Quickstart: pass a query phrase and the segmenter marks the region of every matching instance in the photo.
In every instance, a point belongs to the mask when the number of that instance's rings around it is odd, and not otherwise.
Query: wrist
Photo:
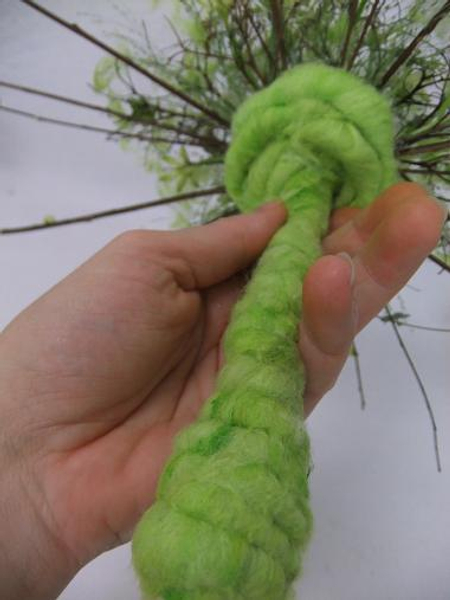
[[[33,481],[34,477],[30,469],[25,468],[22,461],[6,459],[7,464],[0,472],[0,529],[2,533],[0,541],[0,597],[4,600],[48,600],[55,599],[79,569],[69,558],[67,550],[48,525],[46,518],[44,504],[39,501],[34,489]],[[1,450],[0,461],[4,462],[5,454]]]

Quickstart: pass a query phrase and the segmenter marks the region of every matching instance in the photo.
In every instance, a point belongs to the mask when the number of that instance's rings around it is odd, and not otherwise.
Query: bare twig
[[[436,117],[437,117],[439,112],[442,108],[447,99],[447,94],[446,85],[444,85],[441,91],[439,100],[431,111],[425,114],[422,118],[419,123],[417,123],[416,127],[423,130],[424,125],[425,126]],[[446,124],[445,122],[449,113],[445,112],[432,127],[427,133],[427,139],[431,136],[433,131],[438,130],[443,123],[445,131]],[[447,78],[444,80],[446,84],[450,79],[450,66],[449,64]],[[428,109],[429,104],[426,104],[426,105]],[[448,122],[446,126],[450,125]]]
[[[186,103],[192,106],[215,121],[228,128],[230,123],[219,114],[188,95],[184,92],[143,67],[129,57],[121,53],[112,47],[108,45],[74,23],[71,23],[40,5],[32,0],[21,0],[21,2],[41,13],[45,16],[90,42],[129,66],[167,91],[174,96],[178,97]]]
[[[433,439],[436,462],[438,472],[442,472],[438,441],[437,426],[432,407],[423,383],[412,359],[401,336],[397,325],[390,309],[389,305],[386,305],[385,309],[388,316],[387,320],[391,323],[400,346],[408,362],[417,382],[422,393],[427,411],[428,412],[432,428]]]
[[[363,385],[362,376],[359,357],[359,353],[356,346],[356,342],[353,342],[352,349],[351,353],[353,357],[356,371],[358,390],[360,398],[360,402],[361,410],[365,409],[367,404],[366,401],[365,393]]]
[[[400,54],[381,79],[380,83],[378,87],[381,89],[387,84],[394,74],[398,71],[400,67],[404,65],[412,55],[416,49],[424,39],[434,31],[439,24],[450,12],[450,0],[447,0],[440,10],[436,13],[414,38],[411,42]]]
[[[353,67],[355,61],[358,56],[365,39],[368,31],[373,24],[377,13],[380,6],[380,0],[374,0],[371,10],[368,16],[365,21],[363,29],[356,45],[347,65],[347,69],[350,71]]]
[[[222,144],[216,137],[206,137],[192,131],[183,128],[179,126],[169,124],[159,120],[149,118],[141,119],[134,116],[99,105],[64,96],[50,92],[13,83],[4,81],[0,81],[0,86],[22,92],[47,98],[68,104],[95,111],[135,124],[147,126],[153,126],[159,129],[170,131],[193,138],[201,142],[206,146],[221,146]]]
[[[118,112],[103,106],[87,102],[46,91],[6,81],[0,81],[0,87],[11,89],[38,96],[47,98],[72,105],[77,106],[119,117],[125,119],[130,117],[124,113]]]
[[[450,141],[444,141],[446,142],[441,142],[434,144],[418,146],[406,148],[399,151],[398,153],[400,156],[407,155],[413,155],[427,153],[431,153],[449,150],[450,152]]]
[[[103,211],[85,214],[59,220],[49,220],[44,222],[22,226],[2,228],[0,230],[0,235],[14,234],[51,228],[84,222],[87,222],[103,218],[163,205],[212,195],[224,193],[226,189],[222,186],[218,186],[213,188],[184,193],[147,202],[139,203],[125,206]]]
[[[430,259],[430,260],[442,268],[442,270],[446,271],[446,272],[450,273],[450,266],[445,263],[446,262],[442,260],[432,254],[427,257]]]
[[[435,87],[436,83],[434,79],[429,79],[425,70],[421,68],[421,75],[419,80],[415,86],[405,95],[396,101],[394,105],[396,107],[406,104],[415,97],[418,92],[432,85]]]
[[[357,22],[359,0],[349,0],[348,7],[348,23],[347,30],[343,46],[342,47],[340,59],[340,65],[344,67],[346,60],[349,46],[352,36],[355,27]]]
[[[410,137],[402,138],[401,141],[403,146],[411,145],[423,140],[427,140],[431,138],[443,137],[444,139],[448,139],[448,135],[450,132],[450,120],[446,123],[447,115],[444,115],[438,122],[426,130],[425,132],[423,131],[419,134]]]
[[[276,37],[277,55],[280,61],[281,69],[284,70],[287,68],[287,56],[284,35],[285,25],[283,4],[281,0],[271,0],[270,4]]]
[[[263,35],[261,33],[260,28],[255,20],[255,17],[251,9],[248,12],[248,19],[257,36],[261,46],[266,54],[269,64],[274,65],[275,59],[270,50],[265,40]]]
[[[241,74],[253,89],[256,90],[260,89],[260,85],[254,78],[247,69],[247,66],[251,66],[244,59],[240,51],[239,46],[235,38],[234,34],[232,30],[229,26],[226,26],[228,39],[229,39],[231,53],[236,66]]]
[[[192,49],[184,42],[176,28],[170,19],[166,18],[169,25],[178,42],[179,49],[178,53],[181,53],[185,55],[190,54],[195,58],[197,70],[201,75],[210,93],[214,95],[217,99],[228,106],[228,108],[234,111],[235,107],[230,105],[226,98],[217,90],[210,77],[208,71],[208,60],[213,57],[209,51],[209,41],[205,40],[205,52],[201,52],[196,49]],[[200,58],[203,58],[203,69],[200,64]],[[173,59],[176,55],[172,55]]]
[[[243,14],[236,14],[236,24],[241,34],[241,42],[243,40],[247,53],[248,64],[256,76],[263,86],[267,85],[268,82],[266,77],[259,67],[256,59],[254,53],[248,31],[246,27],[248,21],[245,17],[245,13]]]
[[[409,322],[398,322],[398,325],[402,326],[406,326],[415,329],[434,332],[450,333],[450,329],[446,328],[440,328],[425,326],[413,324]]]
[[[37,114],[1,105],[0,106],[0,111],[2,111],[32,119],[39,122],[61,126],[74,129],[105,134],[112,137],[117,137],[129,139],[135,139],[142,141],[153,143],[166,143],[178,145],[195,146],[204,146],[200,142],[189,140],[183,140],[179,138],[167,138],[155,136],[148,136],[143,134],[133,133],[128,133],[123,131],[110,129],[58,119]]]

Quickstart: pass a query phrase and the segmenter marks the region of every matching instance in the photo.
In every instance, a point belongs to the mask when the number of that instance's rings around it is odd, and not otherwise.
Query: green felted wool
[[[393,148],[392,116],[386,100],[374,89],[347,72],[314,63],[286,72],[268,88],[252,96],[241,107],[233,120],[233,140],[226,158],[226,188],[244,212],[270,199],[283,198],[289,209],[289,221],[276,233],[260,260],[244,296],[236,306],[224,341],[225,365],[219,377],[215,394],[204,406],[196,422],[176,437],[172,456],[159,481],[156,501],[139,522],[133,538],[133,560],[145,598],[171,600],[285,600],[293,597],[292,582],[300,574],[301,556],[311,535],[312,523],[307,480],[310,464],[310,446],[304,423],[302,394],[306,377],[298,356],[298,327],[301,316],[301,281],[311,264],[321,255],[321,239],[327,230],[330,210],[335,206],[365,206],[380,192],[397,179]]]

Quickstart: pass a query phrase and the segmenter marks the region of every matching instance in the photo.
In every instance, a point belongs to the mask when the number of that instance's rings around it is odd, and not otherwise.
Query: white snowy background
[[[368,404],[366,411],[360,411],[353,361],[349,360],[339,381],[308,420],[314,452],[315,468],[310,480],[315,521],[315,534],[305,562],[303,579],[298,583],[298,598],[304,600],[450,600],[450,334],[406,329],[401,330],[430,396],[438,423],[443,472],[436,472],[430,424],[420,392],[390,327],[376,320],[359,336],[358,343]],[[148,200],[158,196],[154,178],[144,171],[137,157],[101,135],[42,124],[0,111],[0,227],[39,221],[46,215],[61,217]],[[0,236],[0,329],[27,305],[121,231],[134,227],[167,228],[173,220],[173,209],[148,210],[90,223],[13,236]],[[87,100],[99,101],[88,85],[101,52],[72,33],[65,31],[15,0],[0,0],[0,78]],[[139,595],[131,565],[128,545],[100,556],[81,571],[60,596],[60,600],[138,600]],[[450,278],[428,260],[401,295],[413,323],[450,328]],[[44,5],[104,36],[118,27],[121,19],[111,2],[104,0],[45,0]],[[100,115],[0,88],[1,104],[106,127],[110,123]],[[148,17],[152,40],[166,45],[170,40],[161,15],[151,16],[149,1],[128,0],[117,4],[136,17]],[[162,1],[163,11],[169,4]]]

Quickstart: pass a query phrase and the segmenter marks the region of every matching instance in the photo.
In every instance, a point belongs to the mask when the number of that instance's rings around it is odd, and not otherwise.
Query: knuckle
[[[427,197],[429,195],[428,192],[424,186],[418,183],[414,182],[403,181],[397,183],[392,186],[389,191],[395,195],[404,197],[405,199],[414,197],[419,198]]]
[[[114,238],[112,243],[117,246],[126,247],[130,247],[141,246],[148,243],[149,235],[149,231],[142,229],[133,229],[122,232]]]
[[[111,245],[113,250],[121,254],[137,258],[144,256],[147,260],[152,257],[156,257],[164,254],[166,249],[167,243],[166,232],[141,229],[131,229],[121,233],[112,240]]]

